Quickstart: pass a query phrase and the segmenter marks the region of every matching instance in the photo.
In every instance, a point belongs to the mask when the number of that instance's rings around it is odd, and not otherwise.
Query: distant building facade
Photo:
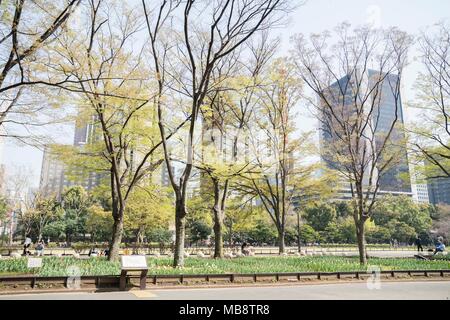
[[[416,203],[428,204],[430,203],[429,196],[428,185],[426,181],[424,181],[420,174],[424,165],[423,161],[422,163],[416,164],[410,164],[411,178],[412,185],[413,199]]]
[[[414,199],[417,203],[421,203],[426,204],[430,203],[428,185],[426,184],[413,184],[413,193]]]
[[[57,156],[51,153],[51,146],[46,146],[44,150],[41,172],[39,188],[42,194],[47,197],[55,196],[59,199],[64,189],[65,183],[65,166],[63,162],[57,158]]]
[[[99,185],[103,177],[102,173],[94,172],[88,172],[83,168],[73,168],[69,169],[57,156],[51,153],[51,145],[45,148],[43,157],[39,189],[44,196],[54,196],[59,199],[66,188],[74,186],[82,186],[86,191],[90,191]],[[76,147],[82,147],[92,142],[95,137],[93,124],[83,124],[78,121],[75,125],[74,141],[73,144]]]
[[[398,145],[404,146],[397,151],[400,152],[397,163],[387,170],[380,178],[380,190],[388,192],[396,192],[412,194],[411,177],[409,169],[409,164],[406,143],[406,135],[402,128],[404,124],[404,118],[402,100],[401,96],[395,97],[392,87],[399,85],[399,79],[397,75],[391,74],[386,76],[386,79],[383,81],[381,91],[378,98],[373,97],[373,99],[379,99],[375,108],[373,117],[376,128],[375,132],[377,136],[383,137],[383,135],[388,133],[396,118],[401,127],[399,128],[393,128],[390,138],[391,142]],[[380,72],[374,71],[369,71],[369,83],[371,87],[377,85],[372,82]],[[382,143],[379,138],[376,142],[376,147],[378,151]]]
[[[374,129],[375,139],[375,148],[370,144],[368,139],[364,146],[364,141],[361,147],[365,146],[369,152],[378,152],[380,149],[385,136],[391,129],[392,123],[397,119],[398,123],[403,124],[404,120],[401,99],[394,96],[392,89],[393,83],[397,84],[399,80],[397,75],[387,75],[379,87],[380,89],[376,96],[373,93],[371,98],[374,106],[370,121]],[[409,170],[409,163],[406,148],[405,134],[402,129],[394,128],[391,133],[390,137],[390,141],[398,145],[404,146],[395,164],[380,176],[375,171],[374,176],[379,179],[379,195],[406,195],[412,197],[413,193],[411,182],[411,176]],[[342,117],[351,117],[354,109],[352,107],[354,103],[355,87],[354,81],[351,76],[347,75],[331,85],[323,91],[325,96],[330,97],[328,102],[332,103],[331,107],[336,109]],[[320,140],[322,160],[329,167],[333,169],[338,168],[340,164],[334,162],[332,153],[328,146],[338,143],[333,136],[330,126],[336,125],[336,121],[332,115],[324,111],[322,115],[324,118],[320,130]],[[347,200],[352,198],[351,193],[350,182],[345,181],[341,181],[341,186],[336,200]],[[366,81],[371,88],[375,86],[375,77],[379,76],[379,72],[369,70]],[[367,172],[362,185],[367,186],[369,183],[368,178],[370,174]],[[372,134],[368,131],[365,136],[370,137]],[[325,103],[321,97],[323,103]]]
[[[431,204],[436,205],[441,204],[445,204],[450,205],[450,178],[439,178],[437,179],[432,179],[428,181],[428,188],[429,200]]]

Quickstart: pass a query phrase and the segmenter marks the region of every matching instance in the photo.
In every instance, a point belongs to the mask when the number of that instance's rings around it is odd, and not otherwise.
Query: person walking
[[[417,247],[418,252],[423,252],[423,246],[422,248],[421,238],[418,236],[417,235],[415,242],[415,243]]]
[[[28,255],[29,251],[28,250],[32,243],[32,242],[31,238],[27,237],[26,236],[26,240],[25,238],[23,249],[24,247],[23,254],[24,256]]]
[[[241,247],[241,253],[246,256],[250,255],[249,254],[248,248],[247,250],[248,244],[245,242],[244,242]]]

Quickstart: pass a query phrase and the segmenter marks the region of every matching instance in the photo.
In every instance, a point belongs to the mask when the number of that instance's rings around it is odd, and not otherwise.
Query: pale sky
[[[289,26],[284,29],[275,30],[273,34],[280,34],[283,39],[282,54],[288,54],[290,37],[298,32],[308,35],[312,33],[318,33],[333,28],[342,22],[347,21],[355,26],[370,22],[383,27],[397,26],[402,30],[414,35],[425,28],[442,20],[450,20],[450,1],[446,0],[310,0],[291,15]],[[6,142],[3,149],[1,162],[6,166],[6,172],[12,172],[18,168],[25,167],[31,168],[34,173],[30,187],[38,187],[42,160],[42,151],[29,147],[20,146],[12,142]],[[412,63],[405,73],[403,83],[403,101],[406,102],[414,97],[412,86],[421,67],[416,63]],[[59,129],[52,134],[58,142],[71,143],[73,139],[73,128],[68,128],[64,130]],[[314,128],[315,124],[311,119],[303,118],[304,123],[298,123],[299,126]],[[410,120],[414,118],[414,114],[411,110],[404,106],[406,118]]]

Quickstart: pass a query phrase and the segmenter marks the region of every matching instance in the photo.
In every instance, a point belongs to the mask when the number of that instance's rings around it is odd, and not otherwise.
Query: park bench
[[[445,251],[443,252],[439,252],[434,255],[433,253],[423,254],[418,254],[414,256],[416,258],[422,260],[435,260],[433,259],[437,256],[445,255],[449,254]]]

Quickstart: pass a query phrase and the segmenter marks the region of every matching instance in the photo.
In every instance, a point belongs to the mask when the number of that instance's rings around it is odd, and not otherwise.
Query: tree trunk
[[[121,214],[120,213],[118,217],[114,219],[112,238],[109,249],[109,258],[108,256],[109,261],[117,261],[119,258],[119,252],[123,234],[123,215]]]
[[[214,233],[215,241],[215,245],[214,258],[216,259],[220,259],[224,257],[223,242],[223,222],[221,218],[222,217],[216,217],[215,215]]]
[[[367,256],[365,238],[365,223],[362,221],[358,223],[357,228],[357,239],[359,252],[360,264],[362,265],[366,265],[367,263]]]
[[[214,185],[214,204],[213,208],[214,224],[214,232],[215,242],[214,259],[220,259],[224,257],[223,250],[223,229],[224,219],[223,215],[222,206],[220,202],[221,201],[220,188],[219,183],[217,180],[213,181]]]
[[[137,245],[141,245],[143,243],[144,235],[144,228],[141,226],[139,226],[137,231],[136,234],[136,239],[135,241]]]
[[[300,221],[300,214],[297,210],[297,239],[298,253],[301,253],[301,236]]]
[[[233,222],[230,222],[229,228],[228,233],[229,231],[229,249],[232,249],[233,247]]]
[[[1,244],[3,247],[4,241],[4,239],[6,235],[6,222],[3,227],[3,229],[1,237]]]
[[[175,228],[175,232],[176,240],[175,238],[174,256],[173,267],[175,268],[184,266],[184,256],[185,236],[185,232],[186,222],[185,220],[186,212],[184,203],[177,201],[176,204]]]
[[[10,231],[9,235],[8,244],[10,246],[12,246],[13,242],[14,235],[11,227],[10,226]]]
[[[279,254],[281,254],[285,253],[285,232],[284,228],[281,228],[278,232],[278,240]]]

